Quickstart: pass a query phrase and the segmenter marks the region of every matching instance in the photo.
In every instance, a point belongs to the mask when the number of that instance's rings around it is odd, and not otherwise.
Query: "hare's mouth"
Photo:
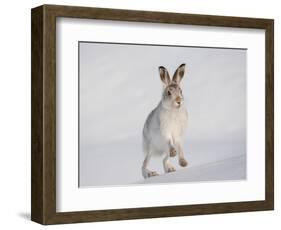
[[[175,103],[177,108],[178,106],[178,108],[182,105],[182,101],[176,101]]]

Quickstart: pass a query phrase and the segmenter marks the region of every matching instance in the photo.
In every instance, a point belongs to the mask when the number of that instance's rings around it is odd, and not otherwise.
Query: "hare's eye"
[[[168,89],[167,93],[170,97],[171,93]]]

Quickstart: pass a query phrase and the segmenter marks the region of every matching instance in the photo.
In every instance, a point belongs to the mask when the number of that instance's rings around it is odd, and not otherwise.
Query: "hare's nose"
[[[175,102],[176,100],[176,103],[180,104],[181,102],[181,98],[180,97],[176,97]]]

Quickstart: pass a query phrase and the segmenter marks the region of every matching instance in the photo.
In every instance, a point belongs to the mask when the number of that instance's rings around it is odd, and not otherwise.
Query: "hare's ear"
[[[162,81],[166,86],[170,84],[171,81],[170,78],[169,74],[166,68],[162,66],[160,66],[159,69],[160,78]]]
[[[185,64],[181,64],[177,69],[174,74],[172,81],[178,84],[179,84],[182,79],[184,75],[185,69]]]

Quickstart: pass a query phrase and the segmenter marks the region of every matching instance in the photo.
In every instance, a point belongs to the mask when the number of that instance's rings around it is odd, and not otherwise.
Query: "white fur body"
[[[187,166],[187,162],[184,157],[183,148],[183,137],[187,124],[187,112],[185,108],[183,95],[179,84],[182,79],[184,74],[185,64],[181,64],[177,69],[172,79],[170,77],[167,70],[162,66],[159,67],[160,78],[164,84],[164,88],[161,101],[155,109],[148,115],[143,128],[143,151],[146,156],[143,163],[142,170],[143,177],[145,178],[158,175],[157,171],[152,171],[147,168],[151,156],[156,155],[165,155],[163,162],[164,172],[169,173],[175,171],[175,169],[170,161],[170,157],[175,157],[178,153],[179,160],[179,164],[183,167]]]
[[[163,106],[161,101],[156,108],[150,113],[145,123],[143,130],[143,152],[147,154],[156,155],[162,155],[170,151],[169,150],[170,144],[175,146],[176,151],[179,151],[178,146],[182,144],[184,132],[187,125],[187,112],[184,106],[178,109],[167,109]]]

